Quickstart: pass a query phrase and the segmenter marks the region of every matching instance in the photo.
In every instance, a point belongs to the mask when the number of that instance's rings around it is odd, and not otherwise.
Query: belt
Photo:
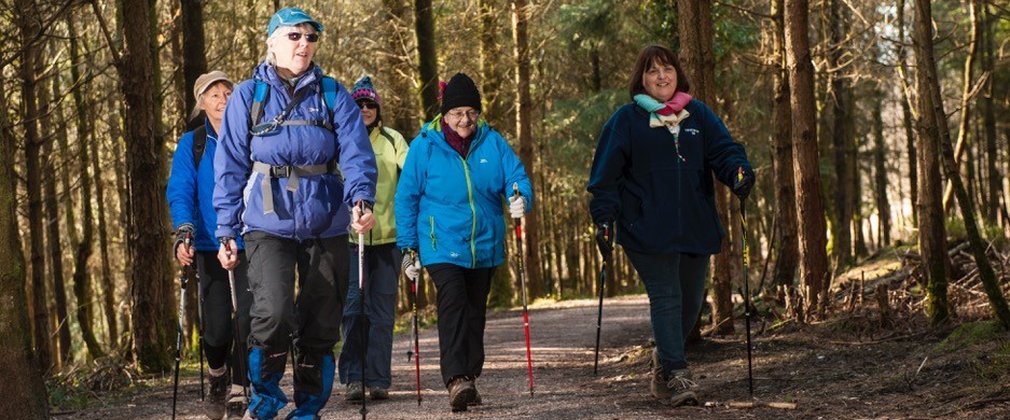
[[[298,166],[286,165],[280,166],[276,166],[261,162],[253,162],[252,171],[265,175],[261,181],[261,190],[263,198],[263,210],[264,214],[268,214],[273,213],[274,209],[273,200],[272,179],[279,178],[287,178],[287,185],[286,189],[292,193],[297,191],[300,177],[321,175],[329,173],[338,174],[339,172],[338,166],[335,160],[332,160],[325,164]]]

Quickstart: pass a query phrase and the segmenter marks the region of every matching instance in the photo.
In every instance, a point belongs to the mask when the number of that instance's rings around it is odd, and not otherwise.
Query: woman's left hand
[[[370,205],[361,201],[360,201],[352,208],[351,221],[351,227],[357,234],[364,234],[374,227],[376,220],[374,216]]]

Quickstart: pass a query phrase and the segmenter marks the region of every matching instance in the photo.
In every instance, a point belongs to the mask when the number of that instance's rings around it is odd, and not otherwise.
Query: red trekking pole
[[[520,274],[521,282],[521,296],[523,307],[523,319],[526,350],[529,391],[532,398],[534,391],[533,370],[532,363],[530,337],[529,319],[527,303],[526,284],[526,278],[524,268],[524,260],[522,238],[522,217],[514,218],[517,247],[519,256],[518,261],[518,270]],[[513,189],[513,197],[520,196],[518,184],[514,182]]]

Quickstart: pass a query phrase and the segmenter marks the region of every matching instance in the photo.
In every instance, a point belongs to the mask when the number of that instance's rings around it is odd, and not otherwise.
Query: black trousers
[[[263,349],[273,354],[287,352],[292,344],[300,351],[317,354],[330,354],[340,335],[340,326],[349,273],[348,242],[346,235],[329,238],[315,238],[300,241],[279,237],[254,230],[244,235],[249,266],[249,284],[252,293],[250,347]],[[299,293],[295,296],[296,268]]]
[[[232,369],[232,383],[245,386],[248,382],[244,363],[239,363],[238,357],[246,357],[245,345],[249,331],[250,318],[249,313],[252,297],[249,291],[247,272],[248,264],[243,252],[238,252],[239,264],[234,270],[236,293],[238,308],[236,312],[239,337],[234,336],[235,326],[232,322],[232,309],[231,290],[228,272],[222,268],[215,252],[203,251],[197,253],[196,257],[200,291],[201,318],[205,353],[207,357],[209,367],[216,369],[222,367],[227,359]],[[235,342],[241,343],[239,351],[231,351]]]
[[[443,382],[447,385],[456,376],[480,377],[484,362],[484,336],[487,303],[494,267],[486,268],[470,269],[451,264],[434,264],[426,267],[436,287],[440,360],[440,365]]]

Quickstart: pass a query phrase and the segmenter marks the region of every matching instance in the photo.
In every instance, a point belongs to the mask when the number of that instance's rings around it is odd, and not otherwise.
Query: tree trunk
[[[438,88],[438,58],[436,46],[435,27],[431,0],[415,0],[415,28],[416,32],[418,61],[420,80],[420,100],[423,112],[423,123],[431,120],[439,113]]]
[[[959,167],[963,165],[965,171],[971,172],[971,166],[974,161],[971,157],[962,161],[962,156],[970,146],[968,142],[969,128],[971,120],[971,109],[972,103],[971,92],[974,82],[974,66],[980,45],[979,32],[980,20],[978,10],[979,0],[968,0],[969,19],[971,23],[969,47],[963,66],[963,75],[960,108],[960,117],[956,142],[954,148],[954,157]],[[950,210],[953,189],[952,180],[947,178],[944,189],[943,200],[943,208],[946,213]],[[970,189],[970,181],[973,177],[969,176],[968,185]]]
[[[180,0],[181,6],[181,21],[183,63],[182,63],[184,82],[184,88],[182,92],[184,100],[183,118],[188,118],[189,113],[197,103],[192,88],[200,75],[208,71],[205,50],[203,7],[203,0]]]
[[[887,194],[887,150],[884,135],[882,100],[884,96],[883,92],[878,89],[872,93],[874,98],[872,112],[873,123],[874,157],[874,191],[876,207],[878,215],[879,231],[878,238],[880,247],[891,246],[890,232],[891,228],[890,206]]]
[[[981,19],[980,32],[983,42],[981,46],[981,73],[991,75],[986,80],[980,100],[980,109],[982,117],[983,136],[987,153],[986,168],[988,183],[987,188],[990,199],[989,205],[984,209],[985,219],[991,222],[997,221],[1002,205],[1002,177],[997,168],[998,148],[994,107],[994,84],[992,75],[994,70],[994,53],[992,23],[987,4],[981,4],[980,11],[982,15]]]
[[[410,56],[413,46],[411,42],[410,25],[411,13],[404,0],[383,0],[387,22],[386,30],[389,35],[386,40],[390,54],[385,56],[386,66],[398,75],[407,75],[414,74],[416,70],[412,67]],[[414,89],[409,77],[391,77],[382,83],[389,86],[389,91],[398,93],[382,98],[387,109],[396,111],[392,121],[388,121],[392,127],[403,133],[409,143],[417,131],[418,109],[414,102],[415,95],[406,94]]]
[[[855,180],[852,175],[857,162],[850,160],[849,154],[852,147],[851,122],[851,90],[847,75],[839,68],[843,59],[843,45],[848,31],[848,20],[844,13],[845,7],[840,0],[829,0],[830,37],[831,49],[828,55],[827,66],[835,70],[830,74],[829,102],[831,107],[833,123],[831,127],[835,175],[834,202],[834,221],[832,228],[833,253],[839,268],[847,267],[853,263],[852,237],[853,233],[850,229],[854,212],[852,206],[853,188]]]
[[[109,257],[109,234],[106,220],[110,216],[106,209],[103,171],[100,168],[99,162],[100,158],[100,141],[95,137],[94,124],[89,124],[87,133],[92,140],[90,144],[91,148],[91,155],[90,164],[95,186],[95,200],[98,212],[97,217],[99,246],[101,265],[101,273],[100,282],[103,292],[103,308],[108,334],[108,343],[111,348],[115,348],[119,343],[120,338],[116,314],[116,285],[111,272],[111,265]],[[89,113],[89,117],[94,116]]]
[[[46,243],[53,289],[53,295],[56,313],[58,342],[58,358],[54,361],[57,369],[62,369],[71,359],[71,341],[62,251],[60,221],[57,198],[57,171],[48,170],[42,175],[43,187],[43,200],[45,216],[44,223],[47,238]],[[53,153],[56,134],[52,132],[52,127],[61,123],[53,120],[54,113],[59,112],[50,107],[55,102],[49,96],[49,91],[44,87],[38,90],[40,105],[40,122],[42,129],[42,142],[41,151],[45,168],[56,168],[58,163]]]
[[[28,316],[27,299],[25,292],[25,263],[18,230],[15,180],[17,176],[14,170],[16,161],[14,153],[1,153],[0,158],[0,261],[5,261],[0,266],[0,304],[4,309],[0,311],[0,337],[4,337],[4,345],[0,346],[0,375],[5,385],[1,386],[4,398],[0,399],[0,412],[8,413],[17,417],[31,420],[48,418],[48,396],[40,371],[41,366],[38,352],[32,358],[32,340]],[[0,150],[11,151],[16,149],[14,134],[8,128],[7,112],[0,112]],[[8,111],[5,92],[0,88],[0,109]],[[0,86],[5,86],[3,73],[0,73]]]
[[[480,32],[480,62],[481,90],[484,103],[484,117],[494,127],[508,127],[505,106],[505,97],[501,91],[501,86],[505,77],[499,61],[502,55],[498,34],[503,29],[497,20],[500,12],[497,0],[479,0]]]
[[[795,182],[793,176],[793,159],[791,135],[791,126],[790,93],[787,69],[785,65],[783,14],[783,0],[773,0],[771,13],[774,23],[772,34],[773,49],[772,68],[774,72],[773,89],[773,124],[775,131],[773,139],[774,159],[773,158],[775,214],[778,244],[772,284],[786,286],[792,288],[798,264],[798,248],[795,189]]]
[[[824,200],[822,195],[816,129],[816,111],[814,94],[813,69],[809,45],[808,26],[808,0],[785,0],[785,21],[786,57],[789,70],[790,100],[792,115],[792,136],[794,159],[794,179],[798,180],[796,195],[800,265],[800,275],[807,315],[814,317],[825,309],[826,303],[820,297],[826,292],[825,287],[828,265],[826,251]]]
[[[156,45],[152,37],[151,26],[155,15],[149,0],[121,0],[124,19],[132,24],[124,26],[126,53],[117,66],[120,76],[122,93],[125,97],[126,152],[130,198],[127,247],[130,263],[129,278],[133,302],[132,329],[136,359],[140,368],[147,372],[158,372],[171,369],[171,358],[166,344],[171,342],[175,315],[172,309],[176,305],[169,274],[169,253],[166,249],[167,240],[161,233],[167,230],[166,210],[163,198],[163,151],[160,137],[161,127],[156,99],[158,88]]]
[[[44,257],[41,172],[39,149],[41,145],[38,128],[38,114],[36,84],[36,68],[38,57],[38,48],[32,42],[37,32],[41,30],[31,13],[19,13],[17,20],[22,43],[20,75],[22,84],[22,93],[25,152],[25,175],[27,190],[30,245],[29,265],[31,269],[32,300],[34,345],[40,368],[47,372],[54,363],[49,329]],[[17,9],[27,11],[35,8],[26,0],[19,0]]]
[[[930,130],[928,139],[932,138],[938,141],[945,175],[952,183],[969,239],[970,246],[980,277],[994,313],[1005,329],[1010,329],[1010,310],[992,266],[986,254],[986,248],[979,232],[972,203],[958,173],[940,90],[932,44],[931,5],[929,0],[916,0],[916,12],[917,63],[920,86],[920,114],[924,122],[921,125]],[[950,312],[947,307],[946,295],[947,287],[946,278],[936,279],[930,278],[927,294],[928,299],[927,312],[931,321],[935,324],[945,322]],[[943,262],[947,261],[945,249],[941,249]]]
[[[530,93],[530,63],[529,42],[527,31],[529,14],[525,0],[512,0],[512,17],[516,82],[516,134],[519,144],[519,156],[523,162],[529,179],[536,185],[537,178],[535,172],[535,154],[536,146],[532,131],[531,109],[533,105]],[[527,245],[524,249],[526,261],[524,265],[530,296],[534,298],[545,295],[541,266],[540,247],[539,210],[543,206],[539,206],[524,216],[523,237]]]
[[[76,130],[79,153],[77,159],[80,182],[82,210],[83,217],[82,221],[83,231],[74,253],[73,287],[77,305],[76,317],[81,329],[82,337],[92,358],[103,357],[104,353],[101,349],[94,332],[94,297],[88,265],[88,261],[93,251],[94,217],[92,209],[91,190],[91,179],[88,173],[88,166],[91,162],[88,145],[92,128],[88,112],[90,108],[85,102],[83,93],[91,84],[82,80],[78,64],[83,58],[80,54],[76,29],[72,18],[67,18],[70,42],[70,54],[72,58],[71,73],[73,85],[77,86],[72,93],[74,106],[77,111]]]
[[[935,104],[931,84],[936,82],[935,78],[931,79],[930,70],[935,71],[935,62],[933,56],[931,6],[929,0],[915,0],[914,40],[917,75],[917,83],[919,87],[918,103],[919,153],[920,184],[919,207],[919,245],[924,267],[927,301],[927,314],[934,325],[947,322],[950,312],[947,297],[947,282],[948,264],[944,222],[941,201],[941,188],[939,153],[939,128],[934,109],[938,107],[942,110],[942,104]],[[941,120],[946,123],[945,117]]]
[[[918,224],[918,179],[918,163],[912,111],[912,100],[910,92],[905,43],[906,43],[904,10],[905,6],[905,0],[897,0],[897,8],[896,24],[898,31],[898,47],[896,52],[898,59],[898,75],[902,85],[901,94],[902,124],[905,132],[909,183],[910,191],[910,198],[912,205],[912,217],[913,223]]]

